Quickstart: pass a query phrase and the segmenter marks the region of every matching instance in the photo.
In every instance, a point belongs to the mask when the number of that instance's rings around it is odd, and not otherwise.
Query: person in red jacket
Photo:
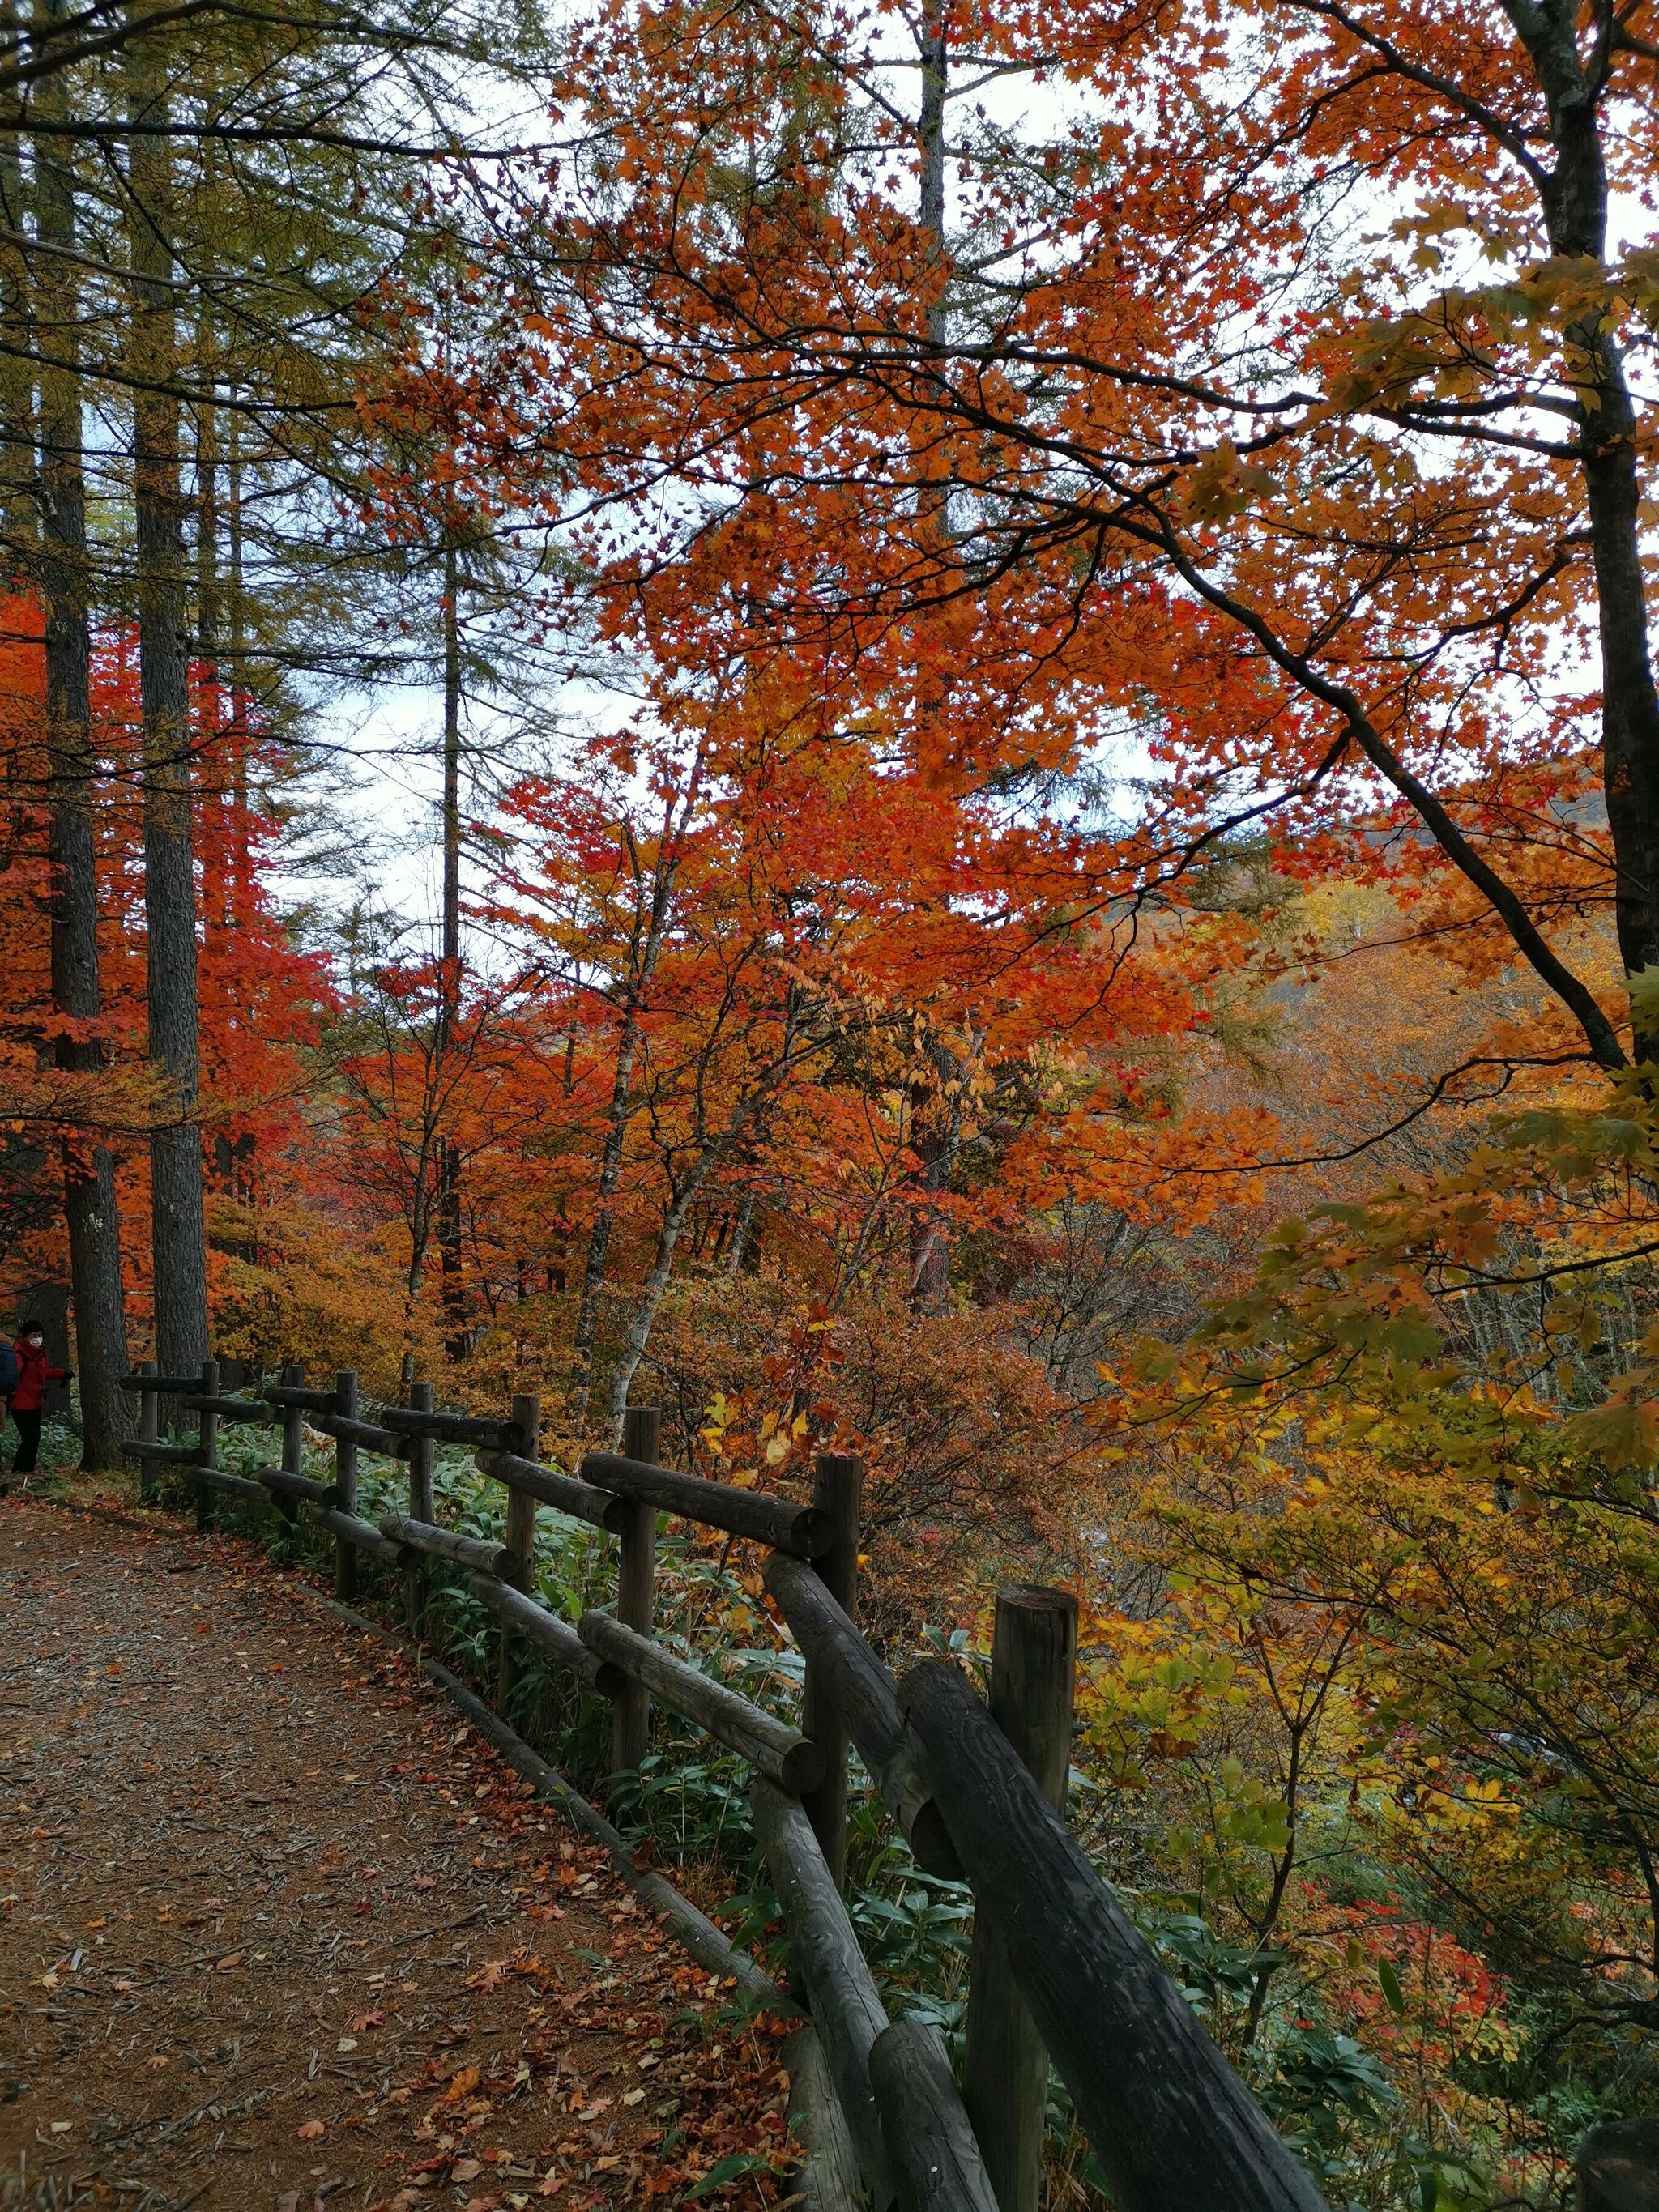
[[[50,1383],[67,1382],[72,1379],[70,1370],[52,1366],[47,1358],[43,1330],[37,1320],[24,1321],[15,1346],[19,1376],[10,1395],[10,1411],[20,1437],[11,1474],[27,1475],[36,1469],[46,1387]]]

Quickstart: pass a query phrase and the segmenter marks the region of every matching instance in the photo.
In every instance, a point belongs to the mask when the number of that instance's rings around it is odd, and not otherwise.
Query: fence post
[[[414,1436],[409,1441],[409,1513],[411,1519],[430,1523],[434,1520],[434,1441],[428,1437]],[[407,1622],[412,1633],[419,1635],[423,1617],[425,1576],[418,1554],[406,1553],[405,1604]],[[428,1412],[434,1407],[434,1387],[429,1382],[416,1381],[410,1384],[408,1403],[412,1410]]]
[[[805,1667],[801,1724],[804,1735],[824,1752],[825,1780],[801,1802],[837,1887],[844,1884],[846,1865],[848,1735],[819,1672],[809,1659]],[[813,1504],[830,1517],[835,1533],[831,1546],[813,1562],[817,1572],[848,1618],[856,1620],[864,1461],[855,1454],[819,1454],[815,1464]]]
[[[280,1463],[283,1471],[293,1474],[302,1473],[305,1408],[293,1404],[283,1407],[283,1435]],[[296,1530],[299,1510],[294,1498],[273,1492],[273,1499],[291,1534]],[[298,1389],[304,1386],[306,1372],[304,1365],[291,1364],[282,1367],[279,1380],[283,1385]]]
[[[1007,1947],[988,1899],[976,1897],[967,2009],[963,2095],[1000,2212],[1037,2212],[1047,2098],[1048,2056],[1012,1972]],[[1077,1636],[1077,1601],[1068,1591],[1013,1584],[1000,1589],[996,1600],[989,1698],[991,1713],[1049,1802],[1064,1815],[1070,1759]]]
[[[141,1386],[139,1436],[142,1442],[153,1443],[160,1441],[159,1395],[152,1386]],[[154,1501],[157,1488],[154,1461],[145,1455],[140,1461],[139,1486],[140,1504],[149,1504]],[[137,1370],[141,1376],[154,1376],[157,1372],[156,1362],[152,1358],[141,1362]]]
[[[644,1636],[651,1635],[654,1615],[654,1558],[657,1509],[642,1501],[630,1501],[621,1533],[617,1619]],[[629,1679],[617,1691],[613,1710],[611,1764],[612,1774],[637,1769],[647,1754],[649,1729],[649,1694],[642,1684]],[[660,1417],[658,1408],[629,1408],[624,1414],[623,1451],[629,1459],[656,1464],[659,1448]]]
[[[358,1446],[355,1440],[339,1437],[335,1439],[336,1481],[341,1512],[356,1515],[357,1463]],[[337,1598],[350,1601],[356,1595],[356,1547],[337,1534],[335,1540],[335,1585]],[[359,1410],[358,1379],[356,1370],[336,1370],[336,1400],[338,1412],[348,1419],[357,1419]]]
[[[516,1558],[511,1577],[514,1586],[528,1594],[534,1589],[533,1556],[537,1500],[533,1498],[510,1487],[507,1488],[504,1540]],[[540,1400],[535,1395],[520,1394],[513,1397],[510,1418],[520,1431],[520,1450],[532,1461],[538,1455],[540,1425]],[[497,1707],[504,1715],[518,1677],[518,1653],[513,1633],[504,1624],[501,1629],[496,1700]]]
[[[215,1466],[219,1417],[216,1413],[204,1411],[199,1413],[198,1463],[209,1468]],[[198,1480],[195,1484],[196,1524],[199,1532],[211,1527],[210,1487]],[[216,1397],[219,1392],[219,1362],[210,1358],[202,1364],[200,1388],[204,1397]]]

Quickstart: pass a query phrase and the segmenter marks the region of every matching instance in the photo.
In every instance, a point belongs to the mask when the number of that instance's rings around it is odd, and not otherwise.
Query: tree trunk
[[[21,125],[26,111],[21,95],[13,91],[0,100],[0,328],[6,342],[0,352],[0,537],[7,589],[32,573],[38,541],[38,520],[33,481],[35,434],[33,361],[38,347],[27,253],[25,213],[28,193],[22,170]],[[24,12],[19,0],[0,0],[0,40],[14,53],[23,45]]]
[[[441,1063],[459,1026],[462,981],[459,902],[460,848],[460,663],[458,594],[459,585],[458,555],[453,542],[446,545],[444,574],[444,689],[441,927],[439,1073],[439,1091],[441,1097]],[[461,1154],[451,1135],[441,1134],[438,1140],[436,1228],[447,1352],[452,1362],[465,1359],[469,1348],[465,1292],[461,1275]]]
[[[79,1024],[97,1021],[100,1010],[93,793],[96,766],[90,718],[88,605],[82,392],[74,365],[79,302],[74,251],[76,221],[69,141],[53,135],[34,146],[37,218],[41,246],[37,320],[47,334],[46,353],[64,366],[42,369],[40,403],[40,465],[51,859],[53,876],[50,971],[55,1012]],[[106,1146],[66,1135],[63,1141],[64,1197],[81,1396],[83,1468],[101,1473],[120,1468],[122,1443],[131,1432],[131,1404],[117,1381],[129,1368],[118,1221],[112,1158]],[[94,1037],[64,1035],[56,1041],[57,1063],[66,1070],[92,1073],[102,1064],[102,1048]],[[53,120],[64,112],[63,79],[50,76],[40,89],[40,106]],[[42,0],[40,19],[61,22],[64,0]]]
[[[626,1328],[611,1379],[608,1397],[608,1424],[611,1449],[620,1435],[632,1381],[647,1346],[657,1314],[672,1274],[674,1258],[689,1211],[705,1187],[709,1176],[744,1143],[763,1109],[769,1083],[738,1103],[722,1132],[707,1138],[684,1177],[670,1184],[670,1202],[660,1225],[652,1264]],[[781,1051],[779,1066],[787,1063],[791,1025]]]
[[[203,267],[206,288],[197,308],[194,373],[199,395],[193,409],[195,435],[195,647],[201,693],[198,712],[201,717],[198,803],[204,826],[202,895],[204,934],[234,923],[230,856],[233,848],[231,784],[226,753],[228,738],[223,666],[223,586],[221,565],[221,483],[219,410],[216,404],[218,337],[211,299],[213,269],[210,256]],[[215,1163],[234,1152],[230,1139],[221,1133],[215,1140]],[[210,185],[214,149],[204,151]]]
[[[144,127],[130,142],[127,215],[132,283],[133,466],[143,773],[143,828],[149,1053],[159,1090],[150,1142],[155,1352],[162,1373],[191,1373],[208,1357],[204,1188],[198,1116],[199,1083],[197,919],[192,851],[185,569],[182,524],[173,269],[168,232],[172,179],[163,55],[154,40],[138,36],[127,52],[129,113]]]
[[[946,0],[923,0],[921,34],[921,90],[918,125],[921,165],[919,216],[921,226],[932,233],[938,258],[942,262],[945,253],[945,118],[949,84],[949,57]],[[946,334],[946,317],[942,291],[933,297],[927,310],[927,334],[932,343],[943,345]]]
[[[605,1278],[609,1248],[614,1228],[614,1195],[618,1184],[626,1136],[633,1063],[637,1044],[637,1009],[631,1005],[627,1011],[613,1078],[613,1092],[601,1157],[595,1216],[590,1231],[574,1336],[568,1400],[570,1419],[579,1423],[586,1414],[591,1389],[592,1351],[597,1334],[600,1295]]]
[[[1615,866],[1615,918],[1620,955],[1628,975],[1659,964],[1659,691],[1656,690],[1640,544],[1638,424],[1619,349],[1598,319],[1590,319],[1566,333],[1583,361],[1574,379],[1580,393],[1577,441],[1589,514],[1600,616],[1605,796]],[[1601,134],[1603,88],[1589,83],[1570,29],[1565,33],[1547,8],[1512,14],[1547,100],[1557,160],[1540,191],[1551,249],[1556,256],[1605,260],[1608,191]],[[1639,1062],[1659,1063],[1659,1031],[1637,1022],[1633,1056]]]
[[[248,655],[244,586],[242,488],[242,464],[239,417],[233,408],[228,421],[227,537],[228,558],[230,720],[227,738],[230,753],[228,776],[233,813],[228,908],[232,927],[240,927],[249,908],[252,883],[249,763],[251,736]]]
[[[632,1381],[642,1358],[672,1273],[675,1253],[690,1206],[702,1188],[714,1156],[707,1150],[685,1182],[673,1196],[660,1228],[653,1263],[634,1307],[610,1380],[607,1414],[610,1449],[617,1449]]]
[[[953,1056],[939,1039],[930,1037],[927,1047],[934,1079],[912,1087],[912,1146],[921,1164],[921,1202],[911,1206],[909,1222],[909,1303],[921,1311],[942,1312],[948,1291],[950,1254],[945,1220],[935,1200],[949,1188],[960,1134],[960,1094],[944,1091],[951,1070],[960,1073]],[[921,159],[919,216],[921,225],[932,234],[936,260],[942,264],[945,255],[945,119],[950,83],[946,0],[923,0],[921,37],[921,82],[918,134]],[[943,289],[935,289],[926,308],[926,329],[930,343],[943,346],[948,335]],[[949,522],[942,496],[923,503],[921,520],[944,538]],[[917,697],[918,722],[937,711],[941,699],[930,695],[931,679]]]
[[[750,1188],[744,1192],[731,1221],[729,1243],[723,1255],[725,1271],[734,1280],[743,1270],[753,1240],[753,1225],[756,1206],[755,1192]]]
[[[643,945],[640,945],[629,984],[613,1079],[613,1088],[601,1158],[595,1215],[590,1233],[574,1333],[568,1408],[572,1422],[580,1423],[586,1412],[591,1390],[592,1350],[597,1335],[600,1295],[605,1279],[609,1249],[614,1229],[614,1199],[620,1180],[628,1129],[633,1070],[639,1042],[641,1013],[668,921],[675,869],[671,844],[672,811],[665,820],[665,850],[659,854]],[[700,755],[690,784],[685,815],[688,821],[698,787],[702,766]]]
[[[931,1069],[929,1079],[912,1086],[912,1148],[921,1163],[920,1187],[924,1197],[910,1209],[910,1304],[920,1311],[943,1312],[946,1302],[950,1268],[950,1242],[945,1212],[938,1201],[948,1193],[961,1142],[965,1064],[952,1048],[938,1036],[929,1036],[926,1048]]]

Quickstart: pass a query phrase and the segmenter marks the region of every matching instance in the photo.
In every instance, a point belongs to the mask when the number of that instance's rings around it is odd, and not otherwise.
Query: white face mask
[[[44,1340],[41,1335],[35,1334],[28,1336],[24,1340],[27,1346],[33,1349],[40,1348]]]

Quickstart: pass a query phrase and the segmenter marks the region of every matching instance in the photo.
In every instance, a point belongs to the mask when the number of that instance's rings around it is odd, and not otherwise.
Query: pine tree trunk
[[[165,129],[169,115],[161,56],[153,40],[138,38],[128,51],[129,112],[133,123],[147,126],[130,141],[128,218],[133,298],[132,337],[135,520],[143,763],[143,830],[149,1051],[159,1091],[150,1143],[155,1349],[162,1373],[191,1373],[208,1355],[204,1185],[198,1115],[199,1088],[197,919],[192,855],[186,604],[173,257],[168,239],[172,158]]]
[[[64,366],[42,368],[40,395],[40,491],[52,860],[53,880],[50,971],[55,1010],[79,1023],[96,1020],[100,1012],[93,799],[96,765],[90,720],[88,605],[82,392],[75,366],[79,301],[74,253],[76,220],[69,143],[55,135],[35,145],[36,211],[41,246],[36,317],[47,358]],[[108,1473],[122,1466],[121,1444],[131,1432],[131,1407],[118,1382],[129,1365],[118,1219],[112,1158],[106,1146],[66,1136],[64,1141],[64,1195],[82,1425],[82,1468]],[[56,1045],[58,1063],[69,1071],[94,1073],[102,1061],[96,1040],[64,1036]],[[48,117],[61,117],[64,106],[62,77],[48,77],[39,97]],[[40,13],[46,21],[63,20],[64,0],[45,0]]]
[[[231,750],[228,779],[233,812],[228,911],[232,926],[240,927],[251,903],[252,876],[249,763],[251,738],[249,675],[243,555],[242,467],[239,419],[233,408],[228,420],[228,500],[227,531],[228,559],[230,721],[227,741]]]
[[[36,349],[23,212],[28,198],[21,163],[23,100],[15,90],[0,98],[0,328],[5,341],[0,350],[0,544],[4,569],[0,581],[9,589],[32,574],[38,544],[38,520],[33,494],[35,386],[31,365]],[[0,40],[9,52],[21,46],[24,16],[19,0],[0,0]]]
[[[462,978],[459,911],[460,836],[460,675],[459,613],[459,562],[453,544],[446,546],[444,580],[444,694],[440,1061],[452,1046],[459,1019]],[[436,1227],[447,1352],[452,1362],[465,1358],[469,1346],[465,1294],[461,1276],[461,1158],[459,1146],[446,1134],[438,1139]]]

